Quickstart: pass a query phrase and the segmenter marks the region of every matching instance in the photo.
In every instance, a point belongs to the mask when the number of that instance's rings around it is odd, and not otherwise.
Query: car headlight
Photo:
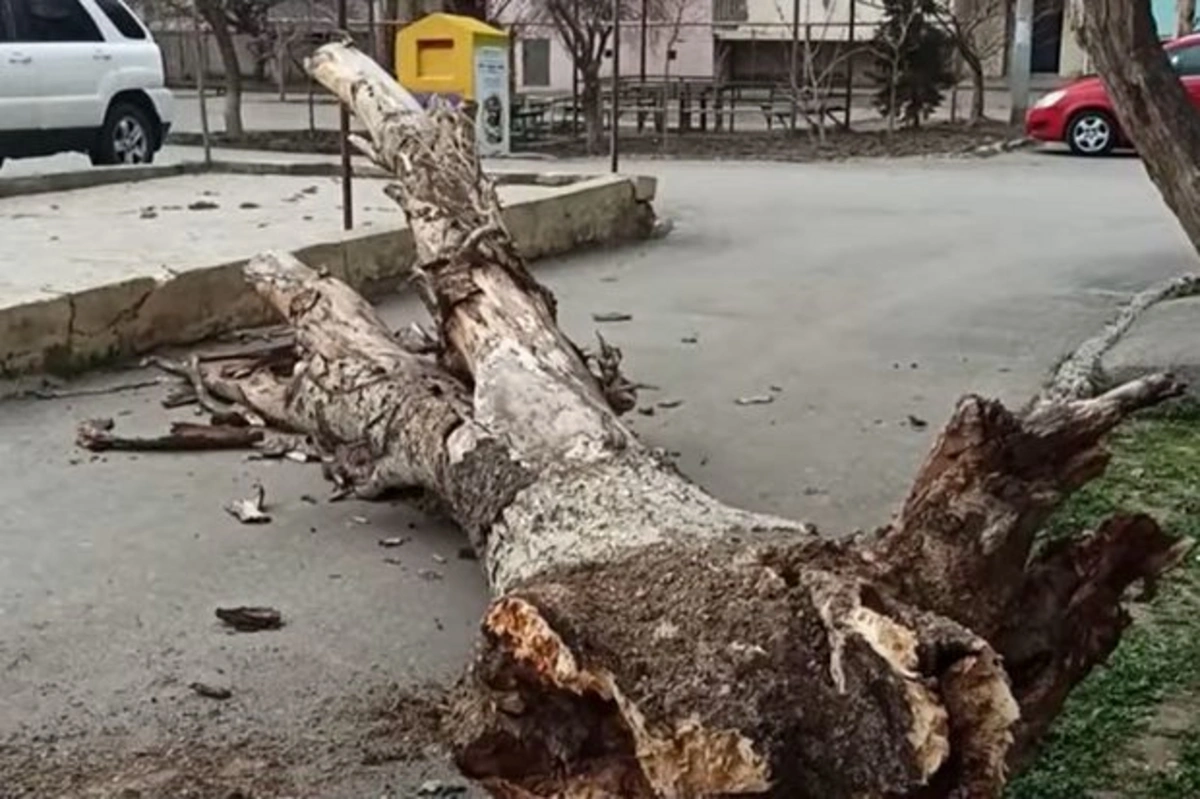
[[[1048,108],[1054,106],[1066,96],[1066,90],[1059,89],[1051,92],[1039,99],[1035,105],[1035,108]]]

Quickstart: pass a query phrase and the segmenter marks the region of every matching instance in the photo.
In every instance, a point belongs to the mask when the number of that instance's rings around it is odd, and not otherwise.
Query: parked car
[[[1106,89],[1099,77],[1087,76],[1044,96],[1029,111],[1026,118],[1026,135],[1034,139],[1047,142],[1065,142],[1075,154],[1093,156],[1107,154],[1117,147],[1126,147],[1131,144],[1120,127]],[[1170,62],[1178,74],[1193,103],[1200,108],[1200,34],[1193,34],[1168,42],[1165,46]]]
[[[173,98],[165,87],[162,55],[146,27],[121,0],[0,0],[0,159],[49,155],[70,150],[88,154],[94,164],[150,163],[163,144],[172,120]]]

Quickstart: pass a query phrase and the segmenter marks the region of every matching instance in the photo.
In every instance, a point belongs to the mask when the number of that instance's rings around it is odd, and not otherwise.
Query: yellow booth
[[[426,16],[399,31],[396,38],[395,62],[398,66],[398,81],[424,103],[433,94],[457,101],[470,101],[476,105],[477,140],[481,155],[508,154],[509,147],[509,38],[507,33],[470,17],[443,13],[435,13]]]

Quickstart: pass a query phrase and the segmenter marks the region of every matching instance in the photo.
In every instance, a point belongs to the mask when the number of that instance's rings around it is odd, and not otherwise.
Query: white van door
[[[0,131],[24,131],[37,129],[39,125],[37,115],[37,102],[39,91],[32,55],[17,39],[16,19],[10,0],[0,0]]]
[[[37,77],[39,96],[37,116],[40,128],[56,130],[95,128],[102,124],[105,111],[101,89],[109,72],[114,68],[112,54],[95,20],[79,0],[9,0],[15,4],[19,38],[26,54],[32,59]]]

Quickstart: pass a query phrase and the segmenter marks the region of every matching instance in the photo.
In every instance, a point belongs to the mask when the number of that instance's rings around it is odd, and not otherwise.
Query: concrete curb
[[[184,162],[176,164],[98,168],[92,170],[0,179],[0,199],[11,197],[83,189],[120,183],[135,183],[148,180],[185,175],[212,173],[314,177],[336,177],[341,175],[340,164],[328,162],[265,162],[213,161],[210,166],[200,162]],[[494,172],[493,177],[499,185],[518,183],[547,186],[564,186],[591,177],[585,174],[569,173]],[[388,174],[376,166],[358,166],[353,169],[354,176],[360,178],[387,178]]]
[[[10,376],[42,370],[65,374],[167,345],[189,344],[242,327],[272,323],[276,317],[242,279],[243,260],[183,272],[164,279],[140,277],[0,309],[0,375]],[[504,218],[522,255],[532,260],[592,245],[648,238],[653,233],[655,216],[651,204],[657,187],[653,178],[616,176],[546,175],[519,182],[536,182],[557,187],[551,195],[516,202],[504,209]],[[294,254],[311,267],[328,269],[370,298],[403,288],[416,255],[410,230],[402,227],[368,234],[353,231],[342,238],[296,250]],[[151,167],[159,175],[189,174],[178,167]],[[530,176],[514,175],[513,183]],[[282,174],[315,174],[303,171]]]

